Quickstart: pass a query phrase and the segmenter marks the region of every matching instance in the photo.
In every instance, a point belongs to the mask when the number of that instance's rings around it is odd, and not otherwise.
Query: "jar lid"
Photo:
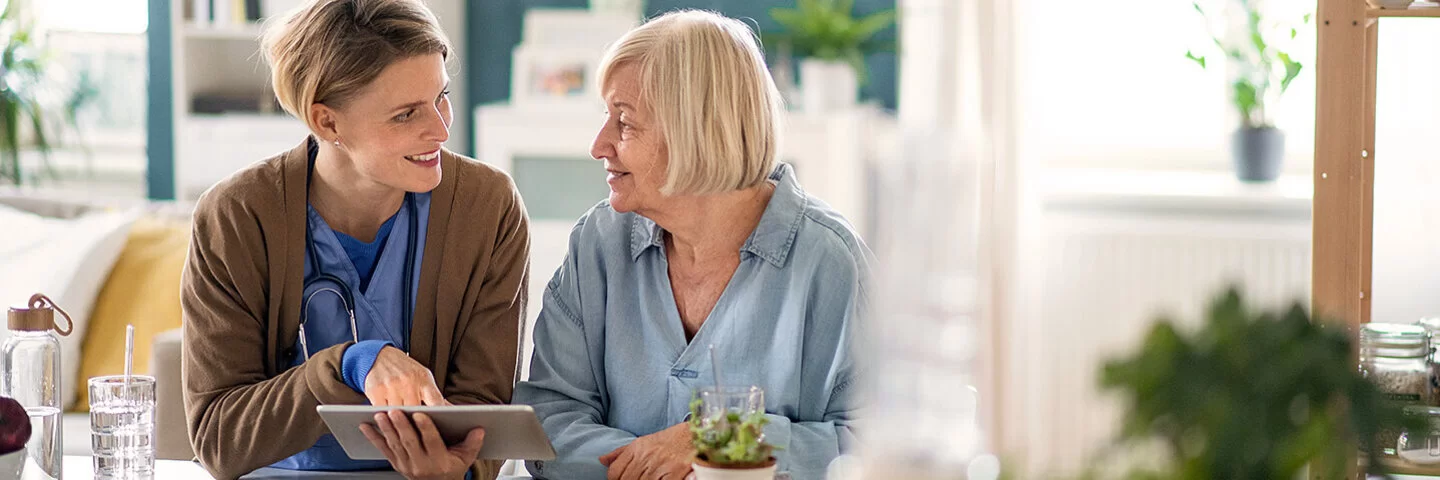
[[[1423,327],[1430,331],[1433,335],[1440,331],[1440,317],[1423,317],[1415,322],[1415,324]]]
[[[1362,326],[1360,334],[1360,343],[1361,353],[1375,356],[1392,357],[1415,357],[1428,355],[1431,335],[1428,329],[1420,325],[1373,322]]]

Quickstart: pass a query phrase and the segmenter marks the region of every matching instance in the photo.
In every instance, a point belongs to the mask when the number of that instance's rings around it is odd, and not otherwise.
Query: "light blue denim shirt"
[[[572,480],[604,479],[607,471],[597,458],[636,439],[682,422],[695,388],[714,384],[708,345],[714,345],[725,384],[762,386],[768,417],[766,440],[778,446],[779,471],[798,479],[822,478],[829,461],[856,445],[851,428],[860,405],[851,343],[865,304],[867,279],[873,256],[851,226],[826,204],[800,190],[790,166],[781,164],[770,177],[777,186],[758,225],[741,249],[741,262],[720,298],[692,341],[687,344],[669,281],[663,230],[655,223],[634,213],[618,213],[603,201],[582,217],[572,230],[567,258],[546,287],[542,310],[534,330],[535,344],[529,379],[516,387],[514,402],[533,406],[559,457],[552,461],[527,463],[530,473],[541,478]]]

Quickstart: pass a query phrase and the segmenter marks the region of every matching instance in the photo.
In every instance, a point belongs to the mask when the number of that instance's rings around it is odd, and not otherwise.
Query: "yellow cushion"
[[[124,247],[97,298],[82,347],[77,400],[74,411],[88,412],[88,378],[124,373],[124,338],[127,324],[135,326],[133,373],[148,374],[152,338],[158,334],[181,326],[181,309],[179,300],[180,278],[190,239],[190,222],[145,216],[135,222]]]

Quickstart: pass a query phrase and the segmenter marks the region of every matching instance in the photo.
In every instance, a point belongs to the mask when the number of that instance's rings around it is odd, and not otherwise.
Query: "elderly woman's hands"
[[[437,389],[432,372],[399,349],[391,346],[387,346],[381,349],[364,382],[364,392],[371,404],[377,406],[411,406],[420,405],[437,406],[450,404]]]
[[[378,429],[367,424],[361,424],[362,433],[384,454],[396,471],[411,480],[436,480],[463,479],[483,446],[485,433],[483,428],[477,428],[469,432],[464,441],[456,445],[447,447],[440,436],[434,422],[424,413],[414,413],[412,422],[401,410],[392,410],[385,413],[378,413],[374,416]]]
[[[691,471],[691,463],[694,450],[691,441],[691,435],[688,423],[681,423],[655,433],[640,437],[631,443],[620,447],[600,457],[599,461],[608,468],[606,480],[684,480]]]

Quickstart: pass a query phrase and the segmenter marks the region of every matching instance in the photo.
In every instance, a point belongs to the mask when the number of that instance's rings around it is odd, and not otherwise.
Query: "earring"
[[[341,142],[338,140],[334,140],[336,141],[333,141],[334,146],[339,147],[341,146]]]

